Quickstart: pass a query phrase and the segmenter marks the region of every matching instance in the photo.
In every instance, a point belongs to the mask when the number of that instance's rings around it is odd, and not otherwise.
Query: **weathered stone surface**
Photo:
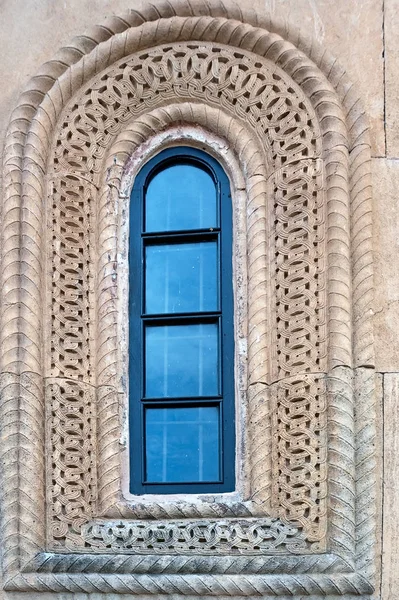
[[[0,64],[1,97],[0,108],[0,150],[4,140],[4,135],[12,110],[16,103],[19,95],[26,85],[30,77],[36,75],[40,66],[52,58],[59,48],[68,44],[73,37],[87,31],[95,24],[103,23],[114,15],[120,15],[131,8],[140,9],[143,4],[142,0],[84,0],[69,0],[65,2],[46,0],[34,0],[30,2],[16,0],[12,2],[2,2],[0,9],[1,20],[0,33],[2,53]]]
[[[375,260],[375,301],[374,324],[377,371],[399,371],[399,338],[398,334],[399,322],[399,191],[399,161],[393,160],[373,159],[374,196],[374,238]]]
[[[398,483],[399,461],[399,373],[391,373],[384,375],[384,386],[383,390],[384,404],[383,408],[385,417],[384,434],[384,470],[383,474],[384,484],[383,520],[382,563],[382,600],[393,600],[398,597],[399,583],[399,572],[398,568],[399,556],[399,487]]]
[[[301,0],[291,1],[267,0],[259,3],[259,10],[268,9],[272,17],[276,15],[286,19],[289,24],[296,25],[307,36],[311,35],[321,45],[334,55],[347,71],[350,79],[358,88],[371,125],[372,151],[374,155],[385,155],[384,128],[383,51],[382,18],[383,0],[363,0],[359,2],[344,0],[315,0]],[[398,5],[396,0],[391,0],[391,4],[395,6],[398,14]]]
[[[385,102],[386,112],[386,133],[387,157],[399,157],[399,102],[398,104],[399,92],[398,61],[399,51],[399,5],[398,0],[385,0],[385,18],[384,22],[385,38],[385,50],[384,54],[385,68],[385,78],[386,98]]]
[[[353,594],[364,598],[374,590],[375,466],[375,397],[370,306],[372,295],[370,157],[360,103],[344,71],[284,28],[262,32],[242,20],[241,8],[173,0],[156,8],[148,7],[144,27],[140,17],[128,33],[125,21],[116,20],[71,44],[67,51],[86,58],[62,75],[66,62],[52,62],[45,77],[35,79],[18,110],[25,118],[15,119],[7,143],[5,208],[3,214],[3,308],[0,346],[6,380],[10,371],[33,371],[40,384],[30,390],[25,377],[18,380],[15,395],[6,385],[3,430],[8,419],[16,429],[3,448],[17,475],[10,471],[3,493],[8,496],[5,543],[10,590],[71,591],[232,596],[276,595]],[[238,438],[243,460],[244,484],[228,497],[128,498],[120,491],[120,410],[128,407],[120,382],[120,354],[127,350],[118,337],[125,314],[118,304],[118,262],[125,271],[117,245],[122,220],[120,210],[129,192],[119,173],[136,153],[142,157],[145,147],[171,127],[184,127],[199,125],[224,143],[202,142],[225,164],[224,144],[237,158],[245,182],[232,185],[233,205],[246,250],[235,240],[235,285],[242,318],[236,318],[239,426],[246,434]],[[296,540],[278,539],[269,552],[275,561],[272,575],[264,570],[271,558],[261,552],[261,561],[251,568],[241,554],[258,550],[256,539],[236,544],[233,517],[255,522],[260,518],[273,519],[273,535],[281,517]],[[119,558],[105,567],[103,552],[119,550],[127,534],[130,550],[144,550],[141,541],[131,542],[142,522],[130,531],[129,519],[158,521],[157,536],[170,532],[160,573],[157,554],[149,555],[147,569]],[[203,537],[213,536],[214,520],[235,544],[228,569],[219,560],[218,545],[211,548],[213,564],[195,561],[183,571],[178,556],[198,536],[193,548],[205,552]],[[319,42],[324,43],[323,22],[313,6],[299,3],[303,20],[293,10],[288,19],[311,25]],[[53,558],[51,550],[65,551],[73,547],[87,572],[83,575],[68,554]],[[28,479],[39,482],[28,505],[25,500]],[[17,166],[22,159],[26,151],[22,198]],[[282,4],[269,3],[270,13],[286,17]],[[199,532],[188,525],[198,519],[212,521]],[[37,536],[34,523],[46,524],[46,542]],[[25,466],[17,463],[20,456],[35,456]],[[339,17],[346,23],[352,14],[350,7]],[[45,413],[40,389],[47,384]],[[47,420],[44,461],[42,427]],[[24,135],[30,124],[33,130],[23,148]],[[20,236],[17,226],[21,207],[23,218]],[[39,478],[47,469],[47,488]],[[145,47],[145,60],[134,53]],[[65,118],[58,118],[71,98]],[[107,168],[116,164],[118,177]],[[78,8],[90,14],[86,2]],[[353,372],[352,365],[368,365]],[[43,289],[46,313],[41,310]],[[99,496],[96,473],[103,490]],[[149,541],[154,532],[146,526]],[[360,20],[363,33],[368,22]]]
[[[253,8],[274,18],[282,18],[289,24],[300,28],[305,37],[314,37],[316,41],[334,55],[348,72],[350,79],[358,84],[372,127],[372,141],[375,155],[384,155],[382,27],[382,0],[363,0],[359,2],[336,0],[332,9],[331,0],[298,0],[290,2],[286,0],[241,0],[241,8]],[[0,134],[4,132],[13,107],[30,77],[36,74],[39,66],[52,58],[56,50],[69,42],[72,37],[88,31],[94,24],[102,23],[112,15],[120,15],[130,9],[141,9],[145,0],[68,0],[67,4],[50,0],[15,1],[3,2],[0,10],[1,22],[2,58],[0,62],[0,80],[2,84],[0,108]],[[387,7],[391,6],[391,19],[395,16],[396,0],[387,1]],[[392,81],[395,86],[395,65],[391,62]],[[392,108],[396,97],[392,95]]]

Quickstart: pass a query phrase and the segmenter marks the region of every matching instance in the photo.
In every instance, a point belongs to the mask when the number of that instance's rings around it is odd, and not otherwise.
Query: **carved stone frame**
[[[100,592],[218,596],[354,594],[366,597],[373,592],[376,495],[374,370],[371,319],[372,283],[370,153],[367,131],[357,96],[335,61],[285,28],[232,6],[177,2],[132,12],[73,42],[32,81],[13,114],[6,139],[2,217],[1,389],[2,393],[2,519],[4,588],[11,591]],[[247,283],[243,246],[236,244],[237,339],[243,342],[237,361],[238,386],[247,412],[242,484],[238,496],[194,499],[125,499],[122,489],[121,411],[125,401],[120,304],[123,276],[124,213],[133,172],[152,151],[190,138],[193,144],[202,143],[223,163],[232,181],[236,227],[246,239]],[[294,457],[297,431],[310,447],[311,469]],[[267,105],[259,77],[270,89]],[[135,89],[129,91],[129,76],[134,71]],[[234,173],[239,163],[242,180]]]

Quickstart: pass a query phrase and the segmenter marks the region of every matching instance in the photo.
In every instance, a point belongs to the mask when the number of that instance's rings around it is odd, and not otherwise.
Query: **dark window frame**
[[[185,146],[164,149],[143,166],[135,179],[130,203],[129,268],[129,423],[130,445],[130,478],[129,489],[132,494],[200,494],[229,492],[235,490],[235,396],[234,373],[234,321],[232,255],[233,245],[232,206],[229,180],[223,168],[215,159],[205,152]],[[220,337],[219,341],[220,357],[219,367],[221,386],[221,395],[209,397],[150,399],[143,399],[144,380],[144,321],[163,322],[219,322]],[[144,462],[145,443],[144,406],[219,406],[220,448],[220,466],[221,478],[220,482],[149,483],[144,480],[145,467]],[[220,297],[219,310],[211,313],[200,313],[169,315],[153,315],[149,317],[144,314],[144,245],[159,242],[169,243],[172,237],[176,241],[210,239],[217,239],[219,246],[219,265]],[[156,174],[174,163],[196,165],[208,172],[216,184],[218,204],[218,227],[210,230],[197,230],[149,233],[145,233],[144,222],[144,205],[147,185]]]

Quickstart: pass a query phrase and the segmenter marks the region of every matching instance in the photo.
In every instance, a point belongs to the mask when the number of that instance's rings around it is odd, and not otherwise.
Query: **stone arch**
[[[269,384],[271,401],[260,391],[258,407],[273,406],[271,425],[283,446],[274,445],[275,477],[262,467],[259,479],[271,481],[272,498],[279,500],[263,513],[253,500],[222,508],[226,516],[243,515],[264,519],[260,526],[270,531],[276,526],[283,529],[292,521],[285,553],[326,552],[326,492],[314,494],[315,517],[292,513],[292,492],[282,465],[287,459],[282,449],[291,423],[284,416],[289,410],[289,394],[307,398],[304,410],[311,423],[320,464],[326,467],[328,450],[331,519],[328,550],[351,562],[368,523],[356,526],[353,464],[357,460],[372,472],[371,430],[361,439],[357,458],[353,451],[353,399],[350,393],[353,363],[358,369],[355,375],[363,387],[363,412],[357,412],[356,428],[362,431],[362,422],[372,423],[372,377],[361,368],[373,366],[371,325],[369,310],[372,288],[369,180],[369,147],[364,118],[343,73],[332,60],[291,33],[232,6],[203,3],[196,13],[188,2],[146,8],[142,14],[135,11],[76,41],[35,77],[13,115],[7,136],[5,159],[5,192],[2,227],[3,253],[2,258],[3,308],[1,316],[4,422],[17,411],[21,420],[7,429],[7,451],[18,449],[6,455],[3,500],[10,519],[4,521],[6,571],[14,573],[10,589],[27,589],[27,576],[14,571],[40,551],[67,535],[66,521],[73,519],[72,545],[81,527],[86,531],[85,548],[102,536],[99,524],[85,526],[96,511],[95,448],[89,440],[95,433],[95,385],[105,406],[115,387],[111,380],[97,381],[94,355],[98,342],[92,308],[96,303],[92,246],[76,241],[87,221],[100,190],[105,156],[115,135],[136,116],[167,107],[176,96],[182,105],[191,96],[234,113],[237,124],[246,117],[273,165],[274,197],[282,199],[291,184],[294,198],[298,198],[297,177],[303,176],[302,191],[313,182],[311,196],[316,198],[316,216],[326,209],[327,233],[320,236],[313,224],[309,229],[310,244],[321,244],[320,261],[327,260],[327,287],[321,279],[325,271],[319,267],[317,283],[310,265],[309,283],[317,285],[311,296],[324,297],[315,314],[320,316],[328,306],[328,317],[316,330],[328,347],[319,360],[299,357],[314,352],[316,343],[287,360],[268,355],[269,369],[258,374],[249,384]],[[35,515],[44,515],[44,456],[46,452],[54,476],[46,491],[52,504],[51,488],[64,485],[57,460],[44,446],[43,383],[46,388],[46,406],[52,405],[47,439],[53,441],[72,407],[86,407],[82,422],[84,446],[80,502],[58,501],[45,526],[26,527],[10,494],[16,472],[25,508]],[[168,52],[175,62],[191,55],[186,73],[198,71],[206,84],[220,83],[219,56],[229,64],[229,83],[235,103],[219,92],[219,100],[194,87],[187,95],[181,91],[168,95],[162,87],[167,77],[156,72],[160,61],[168,70]],[[254,80],[266,72],[277,85],[286,84],[288,102],[299,101],[292,116],[307,123],[301,131],[283,111],[279,125],[256,130],[254,124],[262,109],[250,93],[261,85]],[[153,92],[144,112],[130,113],[131,99],[103,101],[112,71],[115,83],[126,65],[137,74],[135,94]],[[53,316],[52,350],[44,355],[43,301],[47,302],[45,256],[50,244],[53,252],[52,264],[57,274],[47,308]],[[69,127],[74,117],[82,116],[86,102],[91,102],[98,120],[91,130]],[[287,205],[276,203],[282,226],[281,241],[288,238],[298,210],[286,217]],[[43,226],[43,200],[49,191],[54,227],[50,239]],[[366,576],[354,571],[348,590],[370,591]],[[322,590],[345,591],[345,579],[326,577],[322,581]],[[60,589],[57,576],[51,572],[33,585]],[[192,510],[207,519],[221,509],[212,503]],[[195,514],[176,504],[166,510],[168,518]],[[330,437],[326,445],[326,424],[320,423],[320,414],[327,416],[326,398],[329,397]],[[81,312],[89,327],[77,335],[76,311]],[[65,273],[75,269],[82,264],[73,286]],[[165,507],[151,507],[150,516],[160,519]],[[302,292],[288,292],[287,310]],[[128,582],[131,591],[142,589],[137,576]],[[158,78],[160,103],[154,103],[154,81]],[[279,89],[271,99],[271,109],[284,96]],[[59,250],[60,245],[77,250],[65,258]],[[74,512],[54,525],[53,516],[65,512]],[[244,593],[252,595],[256,582],[247,581]],[[149,508],[138,506],[134,516],[141,519]],[[319,574],[307,589],[320,591]],[[369,556],[361,554],[357,568],[364,568]],[[15,435],[26,436],[27,444],[15,444]],[[70,340],[60,335],[60,327],[69,328]],[[252,70],[249,79],[241,71],[251,62]],[[74,303],[67,318],[59,313]],[[215,593],[226,593],[227,579]],[[262,499],[262,485],[253,496]],[[206,63],[205,54],[218,54]],[[173,585],[182,590],[176,574]],[[333,560],[325,553],[323,565]],[[71,498],[77,493],[69,482]],[[324,487],[327,483],[325,471],[321,476]],[[279,263],[278,273],[288,272]],[[68,574],[72,585],[81,585]],[[110,589],[119,589],[114,578]],[[277,313],[281,324],[285,311]],[[102,131],[97,124],[109,123]],[[32,477],[43,485],[32,485]],[[317,415],[310,415],[312,405]]]

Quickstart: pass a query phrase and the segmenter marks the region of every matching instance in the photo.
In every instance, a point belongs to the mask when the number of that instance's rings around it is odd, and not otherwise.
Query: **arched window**
[[[233,491],[235,484],[234,347],[232,266],[232,212],[229,183],[226,175],[218,162],[202,151],[185,147],[164,150],[145,165],[136,178],[131,198],[129,259],[130,279],[129,315],[130,463],[130,490],[132,494],[155,493],[201,493]]]
[[[377,415],[382,396],[380,380],[375,378],[373,348],[372,210],[369,131],[359,100],[341,65],[292,29],[232,4],[221,11],[214,2],[171,0],[108,21],[62,50],[30,81],[11,117],[4,151],[1,262],[1,483],[2,583],[7,595],[97,593],[207,598],[230,595],[234,599],[264,596],[372,598],[378,573],[375,548],[379,489]],[[171,150],[146,164],[161,148],[193,143],[207,148],[228,170],[234,219],[236,446],[237,476],[234,494],[175,495],[130,495],[126,457],[132,456],[132,492],[232,490],[233,486],[233,360],[230,228],[227,182],[218,165],[204,154],[185,149]],[[129,324],[132,446],[127,443],[125,411]],[[132,203],[130,270],[127,259],[128,203],[127,193],[141,167]],[[190,167],[214,186],[189,182],[176,168]],[[205,196],[204,188],[217,200],[204,223],[198,218]],[[181,249],[178,262],[172,251],[192,243],[194,258]],[[204,249],[216,243],[217,268]],[[184,345],[190,334],[197,357],[194,361]],[[152,367],[149,371],[147,346],[153,333]],[[208,454],[200,443],[201,427],[206,430]],[[199,281],[214,288],[198,296]],[[198,222],[178,222],[188,211]],[[212,324],[214,344],[203,333]],[[167,173],[177,175],[166,185]]]

